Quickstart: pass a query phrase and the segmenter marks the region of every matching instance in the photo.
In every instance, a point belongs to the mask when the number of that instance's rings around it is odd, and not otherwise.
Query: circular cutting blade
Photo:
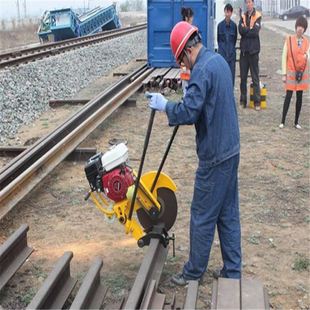
[[[141,224],[145,230],[149,230],[155,225],[163,223],[166,231],[169,231],[174,224],[177,216],[177,200],[174,192],[168,188],[162,187],[157,189],[157,199],[161,206],[160,212],[157,218],[153,219],[149,216],[146,210],[142,207],[137,210],[137,216]]]

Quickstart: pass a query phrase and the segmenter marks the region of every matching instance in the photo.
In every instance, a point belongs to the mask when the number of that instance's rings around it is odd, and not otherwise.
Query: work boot
[[[189,281],[184,278],[183,273],[180,273],[173,275],[171,279],[171,282],[179,286],[184,286],[188,285]]]

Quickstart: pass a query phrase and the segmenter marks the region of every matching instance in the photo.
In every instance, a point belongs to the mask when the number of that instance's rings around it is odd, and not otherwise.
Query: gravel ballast
[[[48,103],[49,99],[56,98],[64,99],[69,98],[92,82],[100,77],[108,74],[111,70],[136,58],[142,57],[146,55],[146,30],[131,34],[100,43],[100,44],[71,51],[59,55],[0,71],[0,144],[5,144],[8,140],[14,138],[20,126],[29,124],[49,108]]]

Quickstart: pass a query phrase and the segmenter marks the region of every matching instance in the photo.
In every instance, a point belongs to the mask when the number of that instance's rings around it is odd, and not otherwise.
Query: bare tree
[[[14,18],[12,18],[12,29],[15,30],[16,28],[16,19]]]
[[[1,23],[1,30],[5,31],[6,27],[5,19],[4,21],[2,18]]]

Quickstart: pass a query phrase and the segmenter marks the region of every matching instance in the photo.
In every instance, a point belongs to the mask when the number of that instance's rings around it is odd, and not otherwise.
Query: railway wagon
[[[45,12],[41,20],[41,24],[38,33],[41,42],[58,41],[93,34],[105,30],[120,28],[120,22],[116,11],[115,4],[105,8],[97,7],[79,16],[70,8],[55,10]]]
[[[214,49],[214,33],[215,11],[215,0],[152,0],[148,0],[147,16],[148,24],[148,66],[153,67],[161,68],[168,67],[177,67],[175,60],[170,48],[170,33],[174,25],[178,22],[182,20],[181,11],[181,7],[191,7],[194,13],[194,18],[193,25],[197,26],[202,37],[202,41],[205,46],[211,49]]]

